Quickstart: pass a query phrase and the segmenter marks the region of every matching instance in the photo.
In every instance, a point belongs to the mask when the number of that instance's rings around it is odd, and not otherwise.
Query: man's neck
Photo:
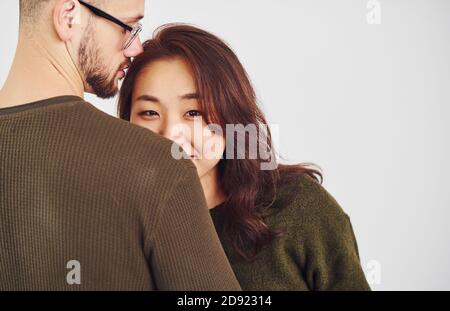
[[[3,87],[0,91],[0,108],[10,107],[24,104],[58,96],[69,95],[84,97],[84,86],[79,73],[62,43],[51,48],[46,48],[35,39],[21,39],[19,42],[13,63],[7,79]]]

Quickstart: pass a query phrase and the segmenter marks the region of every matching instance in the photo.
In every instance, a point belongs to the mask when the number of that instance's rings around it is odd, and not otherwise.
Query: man
[[[176,161],[171,156],[171,143],[147,130],[108,116],[82,99],[85,90],[107,99],[118,92],[118,83],[131,59],[142,51],[138,22],[144,15],[144,0],[100,0],[94,1],[60,0],[20,0],[20,30],[18,46],[11,70],[0,96],[0,290],[240,290],[239,286],[218,239],[208,212],[195,167],[189,160]]]

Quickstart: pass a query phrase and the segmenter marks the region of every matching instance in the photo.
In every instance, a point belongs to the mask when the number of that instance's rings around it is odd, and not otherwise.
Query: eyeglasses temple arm
[[[133,29],[132,27],[124,23],[116,18],[97,8],[81,0],[79,0],[80,4],[84,5],[96,15],[102,17],[111,21],[117,24],[128,31],[130,31],[130,33]]]

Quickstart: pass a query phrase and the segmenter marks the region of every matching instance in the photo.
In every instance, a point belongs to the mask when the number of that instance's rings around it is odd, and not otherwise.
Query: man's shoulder
[[[172,154],[173,142],[143,127],[132,124],[129,122],[112,116],[100,110],[88,102],[85,102],[83,115],[77,127],[83,134],[86,140],[86,147],[92,146],[96,148],[101,148],[108,152],[107,156],[115,157],[116,161],[124,162],[128,162],[130,166],[138,167],[150,165],[154,170],[157,166],[163,169],[175,169],[179,170],[190,169],[195,169],[194,164],[188,159],[177,160]]]
[[[84,102],[84,115],[81,121],[78,125],[86,130],[92,130],[90,137],[94,140],[107,143],[114,143],[114,145],[122,146],[125,152],[127,151],[126,146],[139,145],[141,149],[149,149],[154,152],[156,146],[166,149],[171,147],[170,141],[159,135],[149,130],[108,114],[99,109],[88,102]]]

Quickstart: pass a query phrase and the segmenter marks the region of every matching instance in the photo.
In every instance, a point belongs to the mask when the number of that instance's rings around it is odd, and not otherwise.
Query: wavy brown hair
[[[178,58],[185,60],[192,68],[203,116],[208,123],[220,124],[224,133],[226,124],[256,125],[258,136],[274,159],[275,157],[270,130],[260,131],[259,124],[268,125],[264,115],[258,106],[256,95],[246,72],[236,55],[228,45],[216,36],[196,27],[184,24],[166,24],[157,29],[152,39],[143,44],[144,52],[135,58],[122,85],[118,107],[118,115],[125,120],[130,120],[133,88],[136,80],[143,68],[154,61]],[[221,159],[218,165],[219,171],[219,184],[226,196],[223,208],[223,228],[225,236],[232,244],[235,251],[246,260],[252,260],[263,246],[284,234],[283,229],[269,228],[263,216],[262,210],[272,206],[277,194],[277,189],[281,181],[287,181],[303,174],[307,175],[322,183],[322,175],[319,170],[308,167],[316,165],[309,163],[290,165],[279,165],[275,170],[261,170],[260,165],[266,161],[258,155],[256,159],[250,159],[247,149],[245,159]],[[236,147],[236,136],[230,137],[225,136],[226,142],[233,138]],[[249,134],[246,130],[243,134],[248,142]]]

